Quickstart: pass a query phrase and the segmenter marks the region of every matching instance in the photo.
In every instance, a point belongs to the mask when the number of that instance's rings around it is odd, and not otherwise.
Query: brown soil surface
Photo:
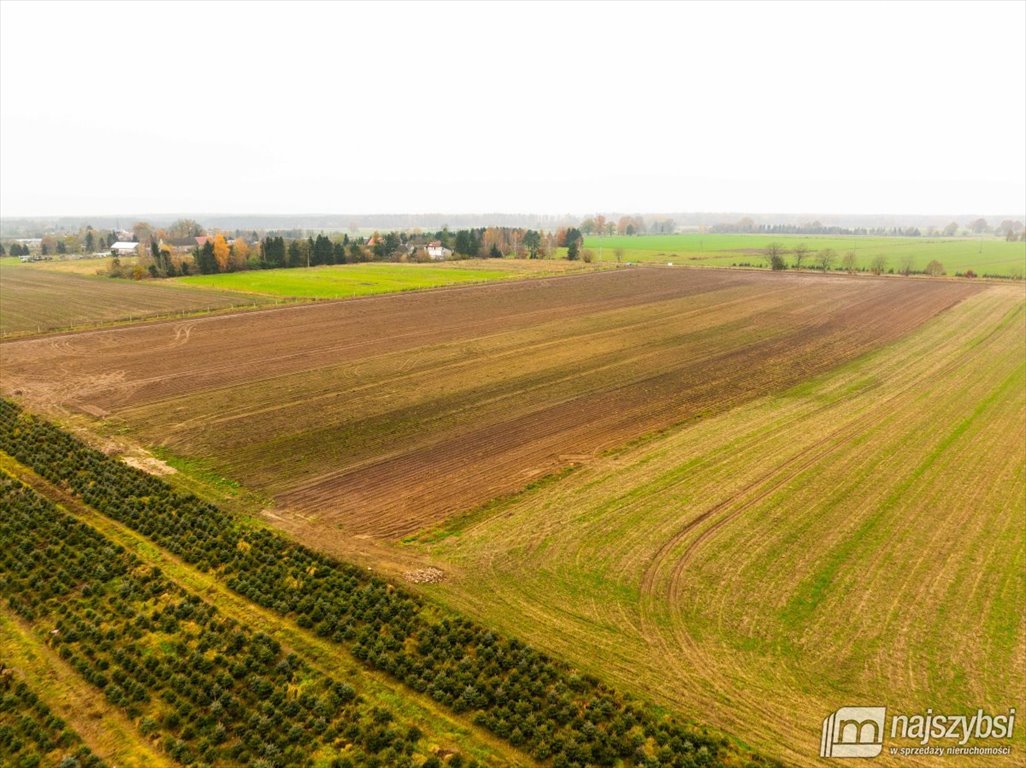
[[[399,538],[523,486],[546,473],[684,420],[702,417],[800,381],[893,340],[977,290],[961,283],[703,270],[630,269],[574,276],[301,306],[2,344],[3,393],[18,392],[32,406],[75,410],[122,421],[142,443],[205,462],[212,470],[277,497],[281,514],[359,534]]]

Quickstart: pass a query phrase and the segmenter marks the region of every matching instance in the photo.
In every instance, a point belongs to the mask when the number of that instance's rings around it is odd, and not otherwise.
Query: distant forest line
[[[123,215],[0,217],[0,239],[39,237],[48,234],[70,233],[89,226],[102,230],[130,229],[135,222],[149,222],[155,227],[166,227],[181,219],[195,219],[203,222],[207,229],[228,231],[241,230],[335,232],[368,230],[465,229],[495,226],[540,229],[576,226],[588,218],[588,214],[564,214],[495,213],[353,214],[217,214],[195,213],[166,214],[128,213]],[[711,230],[715,227],[731,226],[747,218],[757,227],[785,226],[802,227],[813,222],[821,222],[822,226],[846,229],[898,229],[918,228],[925,233],[931,227],[940,231],[953,220],[963,226],[980,218],[995,223],[1005,220],[1023,220],[1023,212],[924,214],[853,214],[814,212],[800,214],[735,212],[638,212],[608,211],[601,214],[608,220],[616,221],[625,216],[639,216],[649,222],[672,220],[677,228]]]

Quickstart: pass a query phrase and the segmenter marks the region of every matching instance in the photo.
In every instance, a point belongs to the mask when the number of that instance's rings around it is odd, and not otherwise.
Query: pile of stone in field
[[[433,566],[404,573],[403,575],[406,580],[411,582],[420,584],[427,583],[436,583],[442,581],[445,575],[443,571]]]

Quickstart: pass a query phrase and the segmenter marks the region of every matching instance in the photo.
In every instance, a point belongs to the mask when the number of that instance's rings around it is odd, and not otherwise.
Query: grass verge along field
[[[322,525],[324,535],[403,537],[623,442],[689,419],[704,418],[768,392],[782,389],[897,338],[978,289],[951,282],[768,274],[714,270],[633,269],[289,308],[4,344],[4,390],[40,407],[70,408],[105,417],[105,429],[119,431],[279,499],[279,514]]]
[[[1026,306],[1022,286],[993,286],[936,317],[911,334],[840,368],[635,446],[594,459],[567,477],[426,533],[411,545],[448,571],[448,579],[421,589],[480,620],[515,632],[630,690],[649,692],[674,711],[699,712],[719,728],[745,736],[753,747],[795,766],[823,765],[818,756],[822,719],[845,704],[888,706],[888,712],[974,714],[979,707],[992,712],[1026,711],[1026,518]],[[1009,755],[965,760],[966,765],[1021,766],[1023,741],[1020,731]],[[873,764],[941,767],[956,758],[890,757],[886,751]]]

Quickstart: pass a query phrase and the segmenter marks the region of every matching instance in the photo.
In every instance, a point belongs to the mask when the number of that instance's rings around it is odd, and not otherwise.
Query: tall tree
[[[332,242],[324,234],[318,234],[312,245],[310,261],[311,265],[326,265],[334,263]]]
[[[207,240],[202,247],[198,248],[194,251],[194,260],[198,271],[202,274],[213,274],[218,272],[218,263],[214,255],[214,248],[212,240]]]
[[[197,222],[191,219],[178,219],[167,228],[167,235],[169,238],[180,239],[205,235],[205,229]]]
[[[570,228],[566,234],[566,238],[567,256],[568,260],[574,261],[580,258],[583,236],[580,230],[576,228]]]
[[[523,245],[528,249],[529,258],[534,259],[538,257],[538,253],[541,246],[541,234],[534,230],[527,230],[523,237]]]
[[[782,245],[778,242],[774,241],[767,245],[764,251],[764,257],[772,270],[781,270],[786,268],[786,264],[783,257],[784,250]]]
[[[133,237],[136,242],[147,243],[153,238],[153,226],[147,222],[136,222],[132,227]]]
[[[303,252],[305,249],[301,247],[300,243],[306,241],[293,240],[289,242],[287,250],[287,259],[286,266],[292,268],[303,266],[305,261]]]
[[[248,242],[242,237],[236,237],[231,247],[231,262],[234,270],[245,270],[248,266],[248,260],[250,253],[250,247]]]
[[[227,272],[231,269],[230,250],[227,241],[223,235],[219,233],[213,238],[213,254],[217,264],[218,272]]]
[[[809,249],[804,242],[800,242],[792,248],[792,260],[795,269],[801,269],[802,264],[809,254]]]

